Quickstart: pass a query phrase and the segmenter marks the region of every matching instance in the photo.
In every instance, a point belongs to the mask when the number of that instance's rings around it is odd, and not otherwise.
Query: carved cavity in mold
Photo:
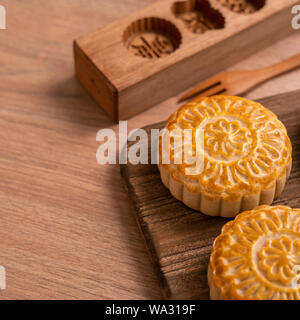
[[[223,29],[225,26],[225,19],[221,13],[217,10],[212,8],[208,0],[189,0],[183,1],[175,2],[172,7],[172,11],[175,16],[183,21],[188,30],[192,31],[190,32],[201,34],[209,30],[219,29]]]
[[[266,2],[266,0],[218,0],[219,2],[232,11],[236,13],[240,13],[249,14],[253,13],[261,9],[265,6]]]
[[[168,55],[174,52],[180,46],[182,39],[181,33],[174,24],[164,19],[153,17],[145,17],[147,18],[140,19],[132,23],[125,31],[123,35],[123,43],[133,54],[144,58],[157,59]]]

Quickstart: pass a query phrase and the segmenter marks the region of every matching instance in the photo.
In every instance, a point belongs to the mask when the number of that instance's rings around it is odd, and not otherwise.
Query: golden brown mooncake
[[[214,243],[209,265],[208,278],[211,299],[238,300],[300,300],[300,209],[293,209],[283,206],[260,206],[255,209],[239,214],[234,220],[229,222],[223,227],[221,235],[217,237]]]
[[[263,204],[271,204],[276,197],[282,192],[291,170],[292,160],[291,154],[292,150],[291,143],[285,127],[272,112],[258,103],[240,97],[222,96],[214,96],[187,103],[168,119],[165,128],[167,132],[180,132],[188,128],[194,133],[198,129],[203,130],[203,169],[201,173],[196,175],[187,175],[187,169],[196,165],[184,162],[176,164],[174,160],[177,152],[172,141],[169,146],[170,164],[161,162],[163,152],[162,139],[160,139],[159,150],[160,165],[158,165],[162,181],[174,197],[188,206],[205,214],[213,216],[233,217],[242,211],[249,210]],[[187,142],[183,139],[185,143],[192,143],[193,157],[196,149],[194,136],[191,142]],[[184,153],[184,157],[190,156]]]

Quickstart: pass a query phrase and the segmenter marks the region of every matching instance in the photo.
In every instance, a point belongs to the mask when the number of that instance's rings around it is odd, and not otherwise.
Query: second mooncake
[[[208,282],[210,289],[210,298],[216,300],[300,300],[300,210],[284,206],[259,206],[253,210],[242,213],[223,227],[222,232],[216,239],[214,243],[208,270]]]
[[[179,133],[189,128],[192,133],[191,139],[183,139],[183,148],[189,143],[191,153],[183,152],[184,158],[197,156],[196,130],[201,128],[202,136],[202,153],[201,172],[197,174],[187,174],[187,169],[197,166],[186,160],[179,164],[175,161],[178,151],[171,137],[168,149],[171,161],[165,164],[162,160],[165,149],[160,139],[159,151],[160,159],[159,169],[162,181],[174,197],[183,202],[188,206],[205,214],[213,216],[233,217],[243,211],[252,209],[261,204],[270,204],[283,190],[291,169],[292,160],[291,155],[292,149],[290,140],[285,127],[272,112],[258,103],[240,97],[220,96],[215,96],[191,102],[183,106],[167,120],[165,129],[167,133],[174,132]]]

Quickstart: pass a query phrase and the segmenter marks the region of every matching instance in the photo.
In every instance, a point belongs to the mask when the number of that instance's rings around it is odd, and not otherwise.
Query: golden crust
[[[260,206],[254,210],[241,213],[234,220],[229,222],[223,227],[221,235],[217,237],[214,243],[209,265],[208,280],[212,299],[255,300],[264,300],[268,299],[279,300],[300,300],[300,209],[293,209],[283,206]]]
[[[172,180],[181,184],[183,189],[192,194],[198,194],[212,202],[216,201],[241,202],[241,198],[256,195],[260,198],[263,191],[275,190],[277,197],[281,191],[276,185],[286,181],[290,172],[292,160],[291,156],[292,146],[285,127],[272,112],[256,102],[237,97],[223,96],[216,96],[208,98],[204,98],[186,104],[170,117],[166,124],[167,132],[182,131],[189,128],[194,132],[200,128],[204,134],[204,157],[202,173],[197,175],[186,175],[186,168],[192,168],[191,164],[175,164],[176,151],[174,144],[170,143],[170,164],[160,164],[159,169],[169,172]],[[160,139],[159,154],[162,160],[162,141]],[[270,201],[264,202],[259,201],[256,205],[263,204],[270,204],[274,198]],[[196,148],[193,138],[192,149],[194,153]]]

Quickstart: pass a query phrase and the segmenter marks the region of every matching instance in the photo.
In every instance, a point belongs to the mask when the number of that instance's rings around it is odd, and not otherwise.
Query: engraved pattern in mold
[[[141,19],[140,19],[133,22],[127,27],[123,34],[123,42],[127,49],[136,56],[151,59],[156,59],[170,55],[180,47],[182,39],[181,33],[173,23],[164,19],[156,17],[146,17]]]
[[[129,50],[133,52],[137,56],[148,58],[158,58],[163,57],[172,53],[175,49],[173,43],[166,37],[160,34],[150,33],[143,33],[145,34],[140,34],[134,37],[134,39],[130,42],[129,46]]]
[[[210,20],[206,18],[204,14],[200,12],[188,12],[180,15],[179,16],[180,19],[184,22],[187,29],[194,33],[201,34],[209,30],[211,30],[216,29],[214,25]]]
[[[219,0],[220,4],[221,3],[232,11],[237,13],[241,13],[250,14],[255,12],[260,9],[265,5],[265,1],[263,0],[258,1],[258,0],[253,1],[241,0]]]
[[[194,1],[190,0],[185,1],[179,1],[174,3],[172,7],[172,11],[175,16],[179,19],[183,21],[187,29],[193,33],[202,34],[210,30],[221,29],[225,27],[225,19],[223,15],[217,10],[212,7],[209,1],[205,0],[196,0]]]

